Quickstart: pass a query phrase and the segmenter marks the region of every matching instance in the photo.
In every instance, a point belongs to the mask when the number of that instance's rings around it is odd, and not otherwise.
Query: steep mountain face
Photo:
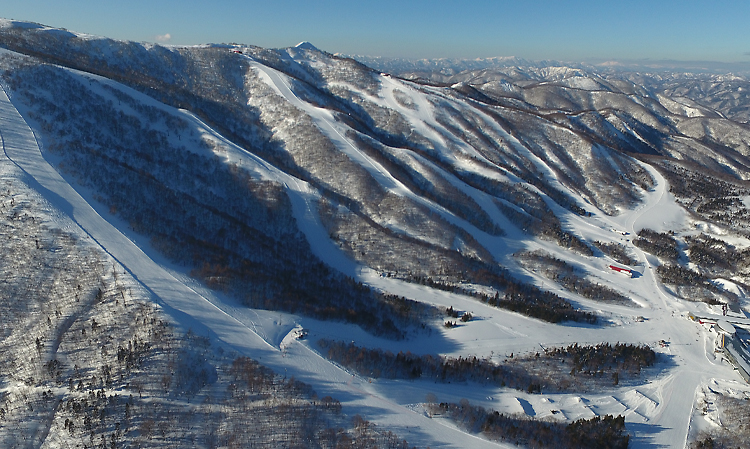
[[[677,299],[742,307],[750,274],[746,241],[750,236],[750,135],[746,78],[726,75],[647,74],[513,61],[514,67],[415,66],[403,73],[382,73],[352,59],[329,54],[307,43],[283,50],[234,45],[171,47],[117,41],[28,24],[0,20],[0,83],[34,134],[43,154],[107,218],[148,241],[151,248],[206,286],[251,308],[278,311],[329,322],[353,324],[389,345],[442,332],[438,308],[414,298],[427,292],[442,292],[551,323],[578,321],[578,326],[619,325],[642,304],[661,310],[651,291],[608,280],[610,263],[642,267],[641,277],[660,279]],[[96,259],[95,269],[69,275],[91,284],[110,275]],[[8,325],[1,336],[11,344],[18,330]],[[228,369],[216,375],[221,381],[242,375]],[[451,306],[447,328],[455,327],[458,314]],[[61,304],[87,320],[88,314],[67,303]],[[281,387],[268,375],[267,391]],[[539,383],[528,385],[528,394],[542,390]],[[41,335],[43,321],[28,324]],[[568,342],[552,331],[551,343]],[[534,372],[516,376],[521,379],[539,379]],[[641,220],[642,209],[659,218]],[[540,369],[532,359],[518,362]],[[619,371],[609,374],[619,384]]]
[[[283,308],[295,312],[302,303],[309,314],[323,316],[337,300],[313,298],[360,297],[347,287],[334,287],[345,294],[337,295],[325,287],[336,275],[314,260],[295,224],[282,186],[205,156],[222,154],[224,143],[194,132],[183,120],[141,105],[139,97],[94,77],[49,64],[58,64],[118,81],[165,103],[190,110],[236,144],[311,187],[320,195],[317,207],[321,222],[336,245],[355,261],[379,271],[397,273],[400,278],[451,284],[462,280],[503,291],[517,282],[504,269],[516,262],[509,256],[537,237],[584,254],[594,254],[593,242],[563,226],[568,216],[601,213],[613,216],[636,206],[655,181],[637,157],[677,160],[682,167],[701,166],[709,176],[728,177],[740,198],[749,175],[748,132],[734,103],[723,100],[722,93],[743,79],[715,78],[719,85],[707,90],[696,78],[675,87],[677,77],[667,80],[629,74],[594,74],[580,68],[529,66],[434,75],[428,81],[412,82],[381,74],[351,59],[334,56],[307,45],[278,50],[249,47],[213,46],[169,48],[55,32],[50,29],[9,25],[1,30],[7,48],[30,55],[13,64],[5,75],[65,169],[96,190],[109,207],[147,235],[174,260],[194,266],[196,275],[215,286],[241,292],[246,303],[257,306],[294,296]],[[311,279],[289,288],[289,273],[310,273]],[[671,177],[676,164],[656,164]],[[694,200],[690,206],[696,213],[707,208]]]
[[[611,197],[600,178],[590,182],[582,176],[588,160],[573,158],[549,138],[570,139],[570,147],[580,148],[578,158],[586,158],[593,152],[611,152],[550,125],[532,146],[519,141],[488,106],[469,101],[453,90],[435,89],[385,78],[352,60],[336,58],[312,49],[296,48],[280,51],[244,47],[242,55],[223,47],[167,49],[112,41],[106,53],[95,50],[105,41],[10,27],[5,29],[8,46],[17,50],[32,49],[38,57],[104,75],[156,95],[162,101],[191,109],[239,144],[286,172],[313,185],[325,199],[322,218],[329,232],[352,258],[381,271],[398,272],[406,279],[428,278],[451,282],[463,279],[504,289],[510,281],[496,262],[504,257],[502,235],[523,228],[539,228],[538,232],[586,248],[576,237],[565,232],[543,198],[577,213],[585,211],[570,193],[552,184],[580,185],[584,194],[593,199]],[[150,148],[168,147],[168,134],[159,136],[144,129],[122,129],[127,120],[112,120],[122,112],[122,94],[88,95],[87,89],[69,81],[68,71],[26,62],[10,77],[14,89],[25,93],[33,118],[38,117],[66,166],[75,171],[90,150],[74,141],[80,134],[109,133],[87,139],[111,154],[99,164],[130,167],[129,173],[144,173],[144,168],[123,160],[125,152],[115,150],[123,133],[150,140],[126,142],[125,147]],[[111,192],[109,206],[126,214],[138,214],[137,208],[113,197],[125,186],[104,186],[119,178],[84,163],[92,172],[82,176],[86,183],[98,182],[97,190]],[[618,180],[616,189],[633,189],[614,174],[618,163],[635,177],[640,171],[636,164],[614,153],[606,159],[604,177]],[[64,119],[114,104],[117,97],[118,107],[92,113],[89,122],[78,120],[76,132],[71,132]],[[189,237],[177,235],[162,239],[184,249]],[[522,216],[514,223],[500,212],[500,207]],[[164,118],[162,126],[178,134],[181,127]],[[523,207],[515,206],[513,198],[532,197]],[[203,215],[188,212],[188,221],[178,213],[182,224]],[[123,181],[155,191],[144,182]],[[226,241],[224,246],[236,251],[236,241]],[[525,117],[508,117],[512,122],[523,122]],[[276,85],[265,70],[274,70]],[[61,104],[74,110],[57,112]],[[638,196],[632,190],[626,204]],[[152,159],[147,157],[139,162],[151,165]],[[163,222],[150,227],[165,230]],[[206,241],[205,236],[195,235],[194,240]],[[228,271],[240,271],[235,262]],[[204,255],[192,262],[210,260]],[[150,205],[152,213],[163,208]],[[280,243],[294,240],[276,237]],[[215,229],[213,222],[202,228]],[[204,277],[216,277],[208,270]]]

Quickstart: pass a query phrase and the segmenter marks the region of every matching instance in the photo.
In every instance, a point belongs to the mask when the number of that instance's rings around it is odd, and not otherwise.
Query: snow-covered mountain
[[[746,76],[750,73],[750,63],[746,62],[727,63],[707,61],[649,60],[626,60],[608,59],[592,60],[585,62],[576,62],[549,60],[533,61],[512,56],[468,59],[464,58],[411,59],[360,55],[341,55],[350,57],[370,67],[399,76],[405,76],[416,73],[428,75],[437,74],[448,75],[477,70],[510,68],[514,67],[537,68],[564,66],[588,70],[599,73],[620,72],[646,73],[667,75],[677,73],[725,75],[729,73]]]
[[[415,64],[410,70],[375,70],[353,59],[327,53],[306,42],[282,50],[232,44],[174,47],[111,40],[33,24],[2,20],[0,24],[3,208],[3,313],[0,433],[9,446],[63,446],[67,444],[245,446],[378,444],[469,447],[561,442],[575,448],[608,434],[611,447],[685,444],[707,438],[743,438],[725,419],[729,403],[750,390],[716,348],[726,340],[742,349],[750,267],[750,144],[748,78],[735,75],[625,72],[512,59],[477,66]],[[719,336],[717,319],[735,322],[737,333]],[[701,326],[688,315],[717,325]],[[163,407],[164,420],[151,407]]]

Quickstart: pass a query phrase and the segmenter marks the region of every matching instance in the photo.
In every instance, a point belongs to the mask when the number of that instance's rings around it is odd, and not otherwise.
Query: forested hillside
[[[716,421],[747,388],[725,351],[724,342],[750,348],[747,293],[750,285],[750,134],[746,77],[727,74],[650,73],[520,60],[393,63],[391,74],[305,44],[277,50],[237,44],[166,46],[121,41],[5,19],[0,20],[0,184],[0,268],[0,438],[6,447],[250,447],[552,446],[559,436],[566,446],[627,447],[736,441],[742,430]],[[721,409],[695,405],[714,394]]]

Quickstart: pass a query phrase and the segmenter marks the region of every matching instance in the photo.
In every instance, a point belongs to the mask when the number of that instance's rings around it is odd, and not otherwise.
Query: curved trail
[[[717,366],[707,358],[705,345],[693,344],[692,331],[685,331],[692,324],[678,314],[671,313],[678,307],[684,309],[675,298],[671,298],[666,294],[655,273],[653,264],[641,249],[631,243],[630,247],[636,252],[638,260],[644,265],[643,280],[647,285],[641,288],[650,290],[650,295],[653,318],[659,321],[668,334],[672,336],[673,360],[678,366],[663,385],[657,390],[660,397],[660,406],[656,415],[652,418],[652,423],[660,427],[661,431],[651,436],[651,443],[661,447],[675,446],[678,441],[681,448],[687,444],[688,430],[694,404],[695,393],[709,376],[704,369],[709,365]],[[626,216],[624,220],[608,219],[611,224],[618,224],[631,234],[635,235],[638,222],[655,208],[664,203],[667,190],[666,180],[653,168],[644,165],[656,182],[655,188],[652,194],[647,196],[645,203]],[[658,299],[658,303],[653,302]]]

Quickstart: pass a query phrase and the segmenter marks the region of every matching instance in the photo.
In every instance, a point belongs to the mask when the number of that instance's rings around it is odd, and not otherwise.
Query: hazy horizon
[[[450,58],[481,58],[511,56],[532,60],[588,61],[595,60],[655,60],[736,62],[750,62],[750,30],[743,19],[750,16],[750,4],[739,2],[706,3],[695,0],[687,1],[604,3],[588,0],[557,2],[546,0],[519,2],[477,0],[459,5],[444,0],[403,2],[388,0],[351,3],[338,0],[317,4],[295,0],[283,0],[272,4],[231,0],[210,4],[188,1],[93,3],[77,0],[58,2],[47,0],[7,0],[0,15],[9,19],[36,22],[73,31],[105,36],[116,39],[184,45],[225,42],[235,42],[275,48],[292,46],[301,41],[309,41],[318,47],[332,53],[417,59]]]

